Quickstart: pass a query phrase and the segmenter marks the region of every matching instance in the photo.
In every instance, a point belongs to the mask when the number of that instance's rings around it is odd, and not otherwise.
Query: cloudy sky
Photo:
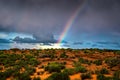
[[[0,0],[0,49],[7,49],[16,47],[19,48],[56,48],[54,47],[61,48],[69,48],[67,47],[74,48],[99,48],[116,49],[120,49],[120,0]],[[61,45],[56,44],[65,28],[65,26],[78,8],[79,7],[80,9],[77,14],[76,17],[72,20],[72,24],[71,26],[66,33],[62,40]]]

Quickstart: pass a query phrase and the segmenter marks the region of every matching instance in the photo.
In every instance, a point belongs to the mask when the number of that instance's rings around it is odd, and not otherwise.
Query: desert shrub
[[[50,73],[53,72],[61,72],[61,70],[65,68],[65,66],[59,63],[51,63],[45,67],[45,71],[49,71]]]
[[[69,74],[67,75],[72,75],[76,73],[75,69],[74,68],[70,68],[68,69],[64,69],[64,71],[62,72]]]
[[[102,70],[95,70],[95,73],[98,74],[108,74],[110,72],[105,68],[100,69]]]
[[[4,72],[4,76],[7,78],[11,76],[12,75],[14,74],[12,73],[16,72],[12,69],[8,69]]]
[[[119,63],[120,65],[120,58],[114,57],[112,58],[107,58],[105,61],[105,63],[111,67],[111,68],[118,65]]]
[[[102,60],[95,60],[93,63],[99,66],[100,65],[102,65]]]
[[[29,63],[28,64],[35,66],[37,66],[39,63],[36,58],[31,58],[30,60],[29,58]]]
[[[44,68],[44,65],[42,65],[41,68]]]
[[[102,74],[98,74],[97,76],[97,80],[106,80],[105,76]]]
[[[87,49],[83,50],[85,54],[86,53],[89,53],[89,50],[85,50]]]
[[[3,70],[3,68],[4,67],[0,66],[0,70]]]
[[[29,75],[32,75],[36,70],[36,69],[31,67],[27,67],[26,70]]]
[[[116,51],[115,50],[115,54],[116,54],[120,55],[120,50]]]
[[[97,80],[114,80],[112,77],[107,77],[102,74],[98,74],[97,76]],[[114,79],[116,80],[118,79]]]
[[[26,73],[22,73],[18,76],[19,80],[31,80],[30,75],[29,74],[25,72]]]
[[[85,61],[84,59],[80,57],[78,61],[82,63],[86,62]]]
[[[102,68],[100,71],[101,74],[108,74],[109,73],[107,69],[106,68]]]
[[[51,59],[55,58],[54,54],[51,54],[50,57]]]
[[[83,73],[82,72],[81,77],[82,80],[87,79],[91,79],[92,78],[90,73]]]
[[[63,62],[64,65],[68,64],[66,63],[68,62]]]
[[[86,59],[80,58],[79,59],[80,64],[81,63],[90,65],[92,62],[92,61]]]
[[[83,66],[79,66],[75,68],[75,70],[78,74],[78,72],[84,73],[88,70]]]
[[[17,71],[13,73],[13,77],[18,78],[18,76],[21,74],[19,73],[21,72]]]
[[[41,78],[39,77],[34,77],[33,80],[41,80]]]
[[[65,52],[61,54],[60,57],[61,58],[67,58],[68,57]]]
[[[120,70],[118,71],[116,71],[113,76],[113,79],[116,80],[120,80]]]
[[[77,67],[81,66],[81,62],[76,62],[76,60],[73,64],[73,66]]]
[[[49,77],[46,79],[44,80],[70,80],[69,75],[66,73],[62,73],[64,72],[60,73],[54,73]]]
[[[6,80],[7,77],[6,76],[4,73],[5,72],[0,72],[0,80]]]

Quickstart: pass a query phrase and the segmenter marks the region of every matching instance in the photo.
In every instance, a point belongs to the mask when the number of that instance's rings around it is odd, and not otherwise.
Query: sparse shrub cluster
[[[113,76],[113,79],[116,80],[120,80],[120,70],[118,71],[116,71]]]
[[[20,80],[30,80],[31,79],[30,76],[32,74],[36,71],[34,67],[38,65],[39,63],[39,61],[33,56],[29,54],[23,54],[25,53],[21,54],[0,54],[0,64],[4,66],[5,70],[4,72],[0,72],[0,79],[3,80],[4,80],[9,77],[13,76],[15,79]],[[22,72],[21,69],[24,68],[24,69]]]
[[[106,64],[112,68],[113,67],[118,65],[119,63],[120,65],[120,58],[116,57],[110,57],[112,58],[107,58],[105,61]]]
[[[78,72],[84,73],[87,72],[87,69],[83,66],[79,66],[75,68],[75,70],[78,74]]]
[[[61,58],[67,58],[68,57],[65,52],[61,54],[60,57]]]
[[[59,73],[54,73],[49,77],[46,79],[44,80],[70,80],[69,75],[67,73],[61,72]]]
[[[98,74],[108,74],[110,72],[105,68],[100,69],[102,70],[96,70],[95,73]]]
[[[81,78],[82,80],[87,79],[91,79],[92,77],[90,73],[83,73],[81,74]]]
[[[78,61],[84,64],[86,64],[90,65],[92,62],[92,61],[85,59],[81,58],[80,57]]]
[[[81,62],[77,62],[75,61],[73,65],[75,67],[77,67],[81,66]]]
[[[53,63],[48,64],[45,68],[45,71],[49,71],[50,73],[53,72],[62,72],[60,71],[66,67],[62,64],[55,62]]]
[[[109,72],[106,68],[102,68],[100,71],[101,74],[108,74]]]
[[[33,80],[41,80],[41,78],[39,77],[34,77]]]
[[[99,66],[100,65],[102,65],[102,60],[95,60],[93,63]]]
[[[69,74],[67,75],[72,75],[76,73],[76,70],[73,68],[67,68],[69,69],[64,69],[64,71],[62,72]]]

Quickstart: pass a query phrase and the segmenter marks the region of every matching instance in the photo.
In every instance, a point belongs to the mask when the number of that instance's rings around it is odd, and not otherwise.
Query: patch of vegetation
[[[113,76],[113,79],[116,80],[120,80],[120,70],[118,71],[116,71]]]
[[[87,79],[91,79],[92,77],[90,73],[83,73],[81,74],[81,78],[82,80]]]
[[[81,62],[77,62],[75,61],[73,65],[75,67],[77,67],[81,66]]]
[[[90,65],[92,62],[92,61],[85,59],[81,58],[80,57],[78,61],[84,64],[86,64]]]
[[[96,70],[95,73],[98,74],[108,74],[110,72],[105,68],[100,69],[102,70]]]
[[[87,72],[87,69],[83,66],[79,66],[75,68],[75,70],[78,74],[78,72],[84,73]]]
[[[69,75],[66,73],[62,73],[64,72],[60,73],[54,73],[49,77],[46,79],[44,80],[70,80]]]
[[[53,72],[62,72],[60,71],[66,67],[62,64],[55,62],[53,63],[48,64],[45,68],[45,71],[49,71],[50,73]]]
[[[93,63],[97,65],[97,66],[102,65],[102,60],[95,60]]]
[[[97,80],[114,80],[112,77],[107,77],[102,74],[98,74],[97,76]],[[116,80],[118,79],[114,79]]]
[[[41,78],[39,77],[34,77],[33,80],[41,80]]]
[[[4,66],[5,71],[4,72],[0,72],[0,78],[5,80],[5,79],[9,77],[14,76],[15,79],[24,80],[22,79],[26,80],[30,80],[30,75],[34,73],[35,72],[35,68],[33,68],[39,64],[39,61],[33,56],[29,54],[6,54],[2,53],[1,55],[0,53],[0,64]],[[20,72],[23,67],[24,69],[24,71]]]
[[[119,63],[120,65],[120,58],[116,57],[110,57],[112,58],[107,58],[105,61],[105,62],[109,67],[110,65],[110,69],[111,68],[118,65]]]
[[[108,74],[109,72],[106,68],[102,68],[100,71],[101,74]]]
[[[69,69],[64,69],[64,71],[62,72],[69,74],[67,75],[72,75],[76,73],[76,70],[73,68],[67,68]]]
[[[61,58],[67,58],[68,57],[65,52],[61,54],[60,57]]]

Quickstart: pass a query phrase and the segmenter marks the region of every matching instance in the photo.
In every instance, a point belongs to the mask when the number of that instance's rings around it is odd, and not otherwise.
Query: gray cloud
[[[71,0],[0,0],[0,31],[5,32],[16,32],[33,34],[33,36],[37,39],[50,40],[54,34],[60,34],[65,24],[71,15],[75,8],[83,2],[83,0],[75,0],[77,1]],[[47,39],[44,39],[45,38]]]
[[[70,31],[67,37],[68,39],[76,41],[77,40],[85,40],[89,39],[90,40],[101,40],[107,39],[112,41],[113,40],[119,41],[120,31],[120,0],[0,0],[0,31],[5,32],[13,32],[28,33],[33,35],[33,36],[37,41],[34,42],[41,42],[47,41],[51,42],[52,40],[54,43],[54,35],[59,35],[64,28],[64,27],[66,23],[73,14],[78,6],[81,5],[81,7],[83,6],[80,11],[71,28],[72,31]],[[27,38],[23,39],[20,38],[20,40],[20,41],[25,42],[30,42],[28,41],[29,39],[31,43],[35,41]],[[15,40],[15,41],[19,41],[19,40]]]
[[[74,42],[73,45],[81,45],[85,42]]]
[[[116,42],[114,42],[104,41],[102,42],[97,42],[97,44],[109,45],[112,44],[112,45],[116,45],[120,44],[120,43]]]
[[[42,38],[43,39],[34,38],[36,39],[26,38],[21,38],[18,36],[16,37],[12,40],[18,43],[45,43],[46,44],[51,43],[55,43],[57,41],[55,40],[54,40],[53,36],[52,38],[50,37],[46,39]]]
[[[0,39],[0,43],[11,43],[11,41],[6,39]]]

